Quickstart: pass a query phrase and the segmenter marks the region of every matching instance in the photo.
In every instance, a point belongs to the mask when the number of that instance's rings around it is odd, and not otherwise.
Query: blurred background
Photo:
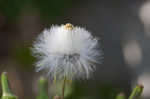
[[[84,27],[92,32],[94,36],[97,36],[101,38],[102,47],[104,48],[104,63],[97,66],[97,70],[94,75],[90,80],[86,81],[76,81],[68,94],[67,99],[114,99],[116,94],[120,92],[124,92],[128,96],[131,90],[135,85],[139,83],[144,85],[144,91],[141,99],[150,99],[150,51],[150,1],[148,0],[0,0],[0,67],[0,73],[5,71],[9,73],[8,74],[11,86],[14,93],[19,96],[19,99],[35,99],[37,92],[37,81],[41,74],[35,72],[34,62],[35,58],[31,54],[30,47],[32,47],[32,44],[37,35],[45,29],[43,28],[49,28],[53,24],[61,24],[70,23]],[[54,87],[51,84],[50,87]]]

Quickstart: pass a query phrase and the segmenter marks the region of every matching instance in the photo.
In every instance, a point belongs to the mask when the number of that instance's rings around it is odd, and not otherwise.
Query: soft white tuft
[[[57,77],[57,79],[62,79],[60,78],[67,77],[68,79],[79,78],[88,78],[95,68],[95,63],[101,63],[101,59],[103,54],[97,39],[92,36],[91,33],[83,28],[78,27],[74,27],[70,24],[66,24],[66,25],[57,26],[53,26],[49,29],[45,29],[38,37],[34,43],[33,48],[33,54],[37,57],[38,61],[36,64],[37,68],[37,71],[46,70],[48,71],[48,75],[53,78]]]

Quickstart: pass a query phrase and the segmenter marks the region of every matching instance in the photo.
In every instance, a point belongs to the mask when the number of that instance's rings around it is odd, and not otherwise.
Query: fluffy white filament
[[[98,40],[91,35],[91,33],[83,28],[77,27],[72,27],[74,26],[70,24],[66,24],[66,25],[57,26],[53,26],[49,29],[45,29],[38,37],[34,43],[33,48],[33,50],[32,48],[34,54],[37,58],[38,60],[36,64],[37,68],[37,71],[45,70],[48,71],[48,75],[53,78],[61,79],[65,77],[69,78],[67,79],[80,78],[88,78],[95,68],[95,63],[99,63],[102,61],[97,59],[101,59],[103,54],[99,45]]]

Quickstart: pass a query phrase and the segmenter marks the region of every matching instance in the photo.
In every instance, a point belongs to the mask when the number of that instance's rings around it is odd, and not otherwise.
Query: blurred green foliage
[[[91,88],[91,84],[89,85],[85,83],[75,82],[77,83],[74,83],[72,87],[74,87],[71,89],[73,89],[72,93],[68,96],[67,95],[66,99],[83,99],[81,98],[85,99],[83,98],[88,99],[115,99],[117,94],[121,91],[121,88],[115,87],[117,86],[109,85],[105,85],[95,84],[97,85],[96,88],[89,89]]]
[[[33,0],[36,8],[38,8],[38,9],[40,12],[43,18],[47,18],[45,19],[51,18],[55,18],[55,17],[63,15],[64,12],[65,14],[65,11],[63,11],[69,7],[69,2],[70,4],[71,0]]]
[[[124,93],[121,93],[117,95],[116,98],[117,99],[126,99],[126,97]]]
[[[19,14],[25,2],[25,0],[0,0],[0,10],[2,13],[3,14],[9,19],[13,19],[16,18]]]
[[[16,59],[16,61],[20,63],[19,67],[20,66],[24,69],[28,69],[29,70],[34,68],[33,63],[34,65],[35,59],[32,55],[30,47],[26,47],[29,45],[23,45],[25,46],[20,46],[14,49],[13,54],[14,59]]]
[[[20,15],[21,11],[26,10],[30,11],[31,12],[35,10],[35,8],[37,12],[38,11],[41,15],[43,19],[53,19],[64,14],[66,9],[70,8],[71,0],[0,0],[0,12],[9,19],[12,20],[16,19]],[[30,9],[23,9],[27,7],[30,7]]]
[[[99,89],[99,94],[102,99],[115,99],[116,95],[121,91],[121,88],[116,87],[113,85],[103,85],[105,86],[100,86]]]

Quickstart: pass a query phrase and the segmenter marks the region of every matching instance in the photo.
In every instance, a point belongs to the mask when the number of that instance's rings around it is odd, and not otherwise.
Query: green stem
[[[143,88],[145,88],[141,85],[137,85],[133,90],[130,96],[129,95],[129,99],[139,99],[143,91]]]
[[[14,95],[12,93],[9,87],[9,81],[8,83],[7,73],[5,72],[3,72],[1,76],[2,92],[2,98],[0,99],[16,99],[18,98]]]
[[[49,99],[48,96],[47,92],[46,91],[46,84],[47,82],[45,78],[41,77],[38,82],[38,87],[39,91],[38,94],[37,99]]]
[[[62,90],[62,99],[64,99],[65,91],[66,81],[66,77],[64,77],[64,80]]]
[[[5,75],[7,75],[5,71],[3,74],[2,72],[1,79],[2,89],[3,93],[11,93],[9,88],[7,76]]]

